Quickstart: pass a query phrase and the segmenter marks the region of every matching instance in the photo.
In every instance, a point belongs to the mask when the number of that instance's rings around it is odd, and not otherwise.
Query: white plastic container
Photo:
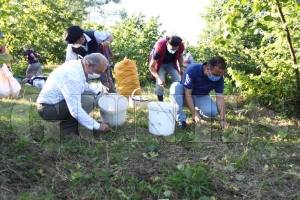
[[[134,93],[138,90],[140,90],[140,88],[135,89],[132,93],[132,94],[129,98],[129,107],[134,108],[140,108],[147,109],[147,108],[149,101],[146,97],[142,96],[134,96]]]
[[[148,104],[149,114],[149,131],[151,134],[158,135],[166,136],[170,135],[174,133],[175,125],[175,120],[178,109],[178,105],[172,103],[164,102],[151,102]]]
[[[124,124],[126,116],[126,111],[128,107],[128,101],[126,97],[120,94],[115,93],[111,93],[109,94],[101,96],[98,102],[99,107],[100,109],[101,121],[108,124],[112,127],[116,126],[120,126]]]

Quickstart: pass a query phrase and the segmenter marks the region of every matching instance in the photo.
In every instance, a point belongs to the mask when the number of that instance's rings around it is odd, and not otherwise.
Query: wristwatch
[[[218,121],[222,122],[220,121],[225,121],[227,120],[223,118]]]

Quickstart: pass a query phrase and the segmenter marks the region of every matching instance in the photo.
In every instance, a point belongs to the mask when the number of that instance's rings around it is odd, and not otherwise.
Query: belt
[[[41,103],[37,103],[36,106],[39,107],[45,107],[53,105],[51,104]]]

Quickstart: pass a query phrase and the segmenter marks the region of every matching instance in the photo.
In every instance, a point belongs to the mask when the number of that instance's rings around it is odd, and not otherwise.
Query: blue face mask
[[[213,76],[211,73],[210,69],[209,68],[210,75],[207,77],[212,81],[218,81],[219,80],[221,76]]]

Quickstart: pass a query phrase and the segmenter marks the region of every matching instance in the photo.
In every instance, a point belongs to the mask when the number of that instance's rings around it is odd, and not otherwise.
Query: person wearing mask
[[[78,58],[82,58],[87,55],[93,53],[102,53],[101,47],[109,47],[112,42],[113,42],[114,38],[109,32],[102,32],[95,30],[84,30],[80,28],[82,27],[76,26],[70,26],[63,34],[64,39],[68,44],[66,52],[66,62],[70,60],[74,60]],[[110,72],[110,66],[108,65],[107,71],[101,75],[99,79],[103,85],[107,88],[109,93],[115,93],[116,91]]]
[[[71,60],[66,62],[53,71],[49,76],[36,101],[37,110],[42,119],[52,121],[60,121],[60,132],[66,134],[78,134],[78,123],[79,123],[86,128],[92,130],[97,130],[101,132],[109,130],[109,126],[104,123],[99,123],[88,114],[98,105],[97,103],[100,97],[100,90],[93,90],[89,85],[87,81],[91,78],[99,78],[107,69],[107,60],[101,53],[93,53],[88,55],[87,55],[81,60]]]
[[[38,59],[38,54],[37,56],[36,52],[29,48],[28,49],[28,45],[24,45],[23,48],[23,49],[26,53],[27,61],[28,59],[28,64],[29,64],[26,71],[26,78],[24,79],[23,80],[24,83],[26,83],[34,76],[42,76],[42,68],[40,63]]]
[[[221,128],[228,127],[228,123],[226,122],[225,109],[225,103],[223,94],[224,88],[224,79],[223,75],[226,69],[226,64],[224,58],[219,56],[217,56],[210,59],[209,61],[202,64],[193,64],[187,68],[182,79],[181,83],[177,82],[172,84],[170,88],[170,93],[171,101],[178,105],[179,109],[177,113],[176,120],[178,123],[179,128],[184,129],[186,128],[186,115],[183,111],[183,105],[187,105],[192,115],[192,119],[197,123],[201,122],[200,121],[200,116],[207,118],[215,117],[219,112],[220,118],[219,120]],[[209,94],[213,89],[216,94],[216,102],[211,98]]]
[[[184,66],[183,65],[183,55],[182,55],[184,48],[185,48],[181,38],[178,36],[172,35],[157,41],[150,54],[149,61],[150,59],[149,69],[152,75],[156,80],[156,94],[159,101],[163,101],[164,90],[165,84],[165,70],[171,77],[172,83],[180,81],[179,71],[183,70]],[[178,65],[179,62],[179,67]]]
[[[186,48],[183,52],[183,65],[186,69],[187,68],[192,64],[194,63],[194,60],[191,54],[189,53],[187,53]]]

